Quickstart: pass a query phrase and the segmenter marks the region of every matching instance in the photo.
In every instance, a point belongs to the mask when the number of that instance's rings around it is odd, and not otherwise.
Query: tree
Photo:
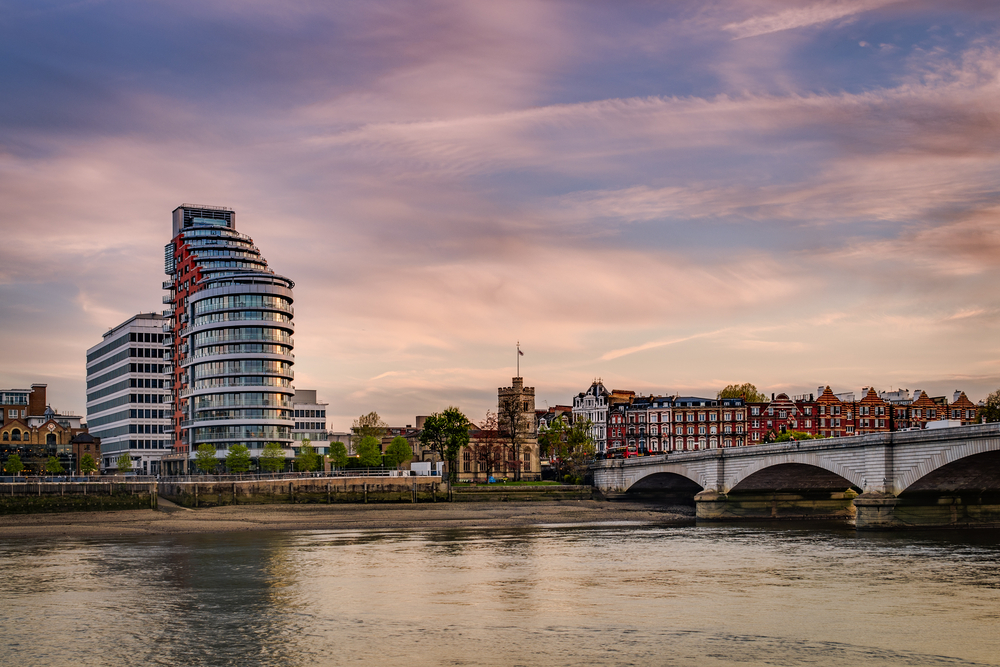
[[[88,475],[98,470],[98,466],[93,457],[89,454],[84,454],[80,462],[80,469],[84,474]]]
[[[797,441],[813,439],[822,439],[824,436],[808,434],[804,432],[794,431],[785,431],[787,432],[776,435],[771,441],[776,443],[792,441],[793,440]]]
[[[386,465],[397,468],[407,461],[411,459],[413,455],[409,442],[403,436],[396,436],[387,448],[385,454],[385,459]]]
[[[568,427],[565,421],[560,417],[547,427],[540,430],[538,436],[539,452],[541,457],[548,457],[555,456],[566,439],[566,434]]]
[[[717,395],[718,398],[743,398],[746,403],[755,402],[765,402],[768,400],[766,395],[758,391],[755,385],[751,383],[733,384],[727,385],[724,389],[720,390]]]
[[[356,449],[359,459],[359,463],[365,467],[374,467],[382,465],[382,455],[379,441],[373,436],[369,435],[362,438]]]
[[[567,432],[565,445],[561,453],[560,459],[566,462],[564,467],[578,480],[582,479],[587,468],[594,457],[596,450],[591,434],[593,426],[590,419],[576,421]]]
[[[18,476],[24,469],[24,465],[19,455],[15,453],[9,456],[4,467],[4,471],[14,476]]]
[[[216,458],[216,448],[212,445],[207,443],[203,443],[197,448],[195,460],[197,469],[204,473],[212,472],[218,466],[218,461]]]
[[[338,468],[343,468],[347,465],[348,459],[348,455],[346,447],[343,442],[336,441],[330,443],[330,457],[334,466]]]
[[[242,473],[246,472],[250,469],[251,461],[251,457],[249,449],[245,446],[237,443],[230,448],[225,460],[227,469],[233,473]]]
[[[998,389],[988,395],[982,405],[978,410],[978,417],[980,421],[993,422],[1000,421],[1000,389]]]
[[[318,469],[320,458],[316,453],[309,439],[304,439],[300,448],[300,454],[296,461],[297,470],[305,472],[313,471]]]
[[[438,454],[442,460],[447,462],[448,468],[449,480],[454,483],[457,479],[457,462],[458,454],[461,448],[469,444],[471,423],[463,413],[456,407],[449,407],[440,414],[434,413],[425,420],[424,427],[419,436],[422,444]]]
[[[518,395],[503,396],[499,402],[497,415],[501,438],[506,452],[507,468],[514,472],[515,480],[519,480],[522,464],[520,456],[521,448],[531,431],[532,427],[531,421],[523,409],[522,402]]]
[[[57,474],[65,472],[64,468],[57,456],[49,456],[48,460],[45,465],[45,471],[50,474]]]
[[[498,471],[504,459],[504,448],[500,438],[497,416],[495,412],[487,410],[486,418],[480,423],[475,443],[470,443],[469,447],[473,453],[473,458],[476,464],[474,471],[474,480],[478,479],[478,472],[485,472],[488,478],[494,471]]]
[[[264,471],[272,473],[277,472],[283,469],[285,464],[285,452],[277,442],[271,442],[266,445],[262,451],[259,461],[260,466]]]
[[[117,457],[116,466],[118,472],[123,473],[128,472],[132,470],[132,461],[130,455],[126,452]]]
[[[373,411],[354,420],[352,431],[360,440],[366,437],[374,437],[379,443],[387,432],[388,426],[380,417],[377,412]]]

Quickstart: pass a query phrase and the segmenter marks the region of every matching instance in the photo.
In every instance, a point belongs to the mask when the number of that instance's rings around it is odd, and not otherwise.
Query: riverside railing
[[[356,478],[440,478],[440,475],[418,475],[406,470],[392,470],[365,468],[359,469],[342,469],[324,472],[248,473],[222,474],[204,474],[161,476],[157,479],[162,482],[221,482],[311,479]]]

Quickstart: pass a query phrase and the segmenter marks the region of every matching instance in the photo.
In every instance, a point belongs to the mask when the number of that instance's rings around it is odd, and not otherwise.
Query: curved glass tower
[[[173,212],[173,241],[165,247],[165,272],[173,278],[163,284],[171,292],[163,299],[172,305],[169,343],[176,360],[173,370],[175,452],[188,460],[200,444],[211,444],[221,459],[235,443],[247,446],[256,460],[265,444],[275,441],[284,447],[291,447],[293,420],[293,281],[272,272],[251,238],[235,230],[235,212],[224,207],[182,205]]]

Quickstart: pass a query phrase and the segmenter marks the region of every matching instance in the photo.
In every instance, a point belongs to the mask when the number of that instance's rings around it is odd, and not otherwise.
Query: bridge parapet
[[[839,486],[839,493],[863,494],[863,498],[892,498],[905,494],[977,490],[1000,494],[1000,456],[972,459],[978,455],[1000,452],[1000,422],[961,427],[900,432],[687,452],[672,452],[662,455],[599,462],[593,466],[595,484],[605,493],[624,493],[633,488],[651,488],[652,476],[665,481],[674,476],[685,478],[700,487],[704,493],[724,498],[731,493],[768,492],[768,482],[775,485],[770,491],[789,490],[788,485],[795,475],[812,475],[813,481],[822,480],[829,490]],[[969,460],[990,463],[986,466],[973,464]],[[947,466],[946,479],[941,470]]]

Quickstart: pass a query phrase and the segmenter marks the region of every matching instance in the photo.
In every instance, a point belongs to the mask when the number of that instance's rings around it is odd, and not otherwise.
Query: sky
[[[611,1],[309,0],[0,1],[0,388],[46,383],[51,404],[63,412],[85,413],[85,350],[134,313],[162,310],[163,247],[170,239],[170,212],[182,203],[230,206],[276,272],[296,281],[296,387],[317,389],[338,431],[373,409],[395,426],[453,405],[480,420],[515,373],[516,343],[524,350],[520,371],[541,407],[568,404],[597,377],[608,387],[645,393],[713,396],[725,384],[751,382],[766,393],[909,388],[940,396],[961,389],[975,402],[1000,385],[1000,4],[992,1],[788,0]]]

